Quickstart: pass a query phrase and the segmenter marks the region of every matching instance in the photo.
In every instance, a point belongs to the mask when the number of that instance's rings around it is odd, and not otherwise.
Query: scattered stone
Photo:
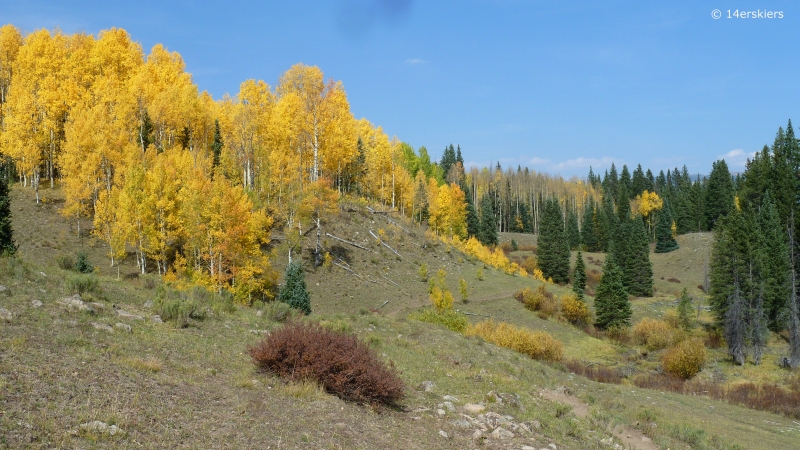
[[[435,384],[431,381],[424,381],[418,386],[418,390],[421,390],[425,392],[431,392],[435,389]]]
[[[92,303],[88,303],[88,306],[93,309],[96,310],[103,310],[105,307],[106,306],[101,303],[95,302],[90,302]]]
[[[13,314],[8,310],[4,308],[0,307],[0,319],[2,319],[6,321],[7,322],[11,322],[13,318]]]
[[[514,437],[513,433],[501,427],[497,427],[491,434],[491,437],[495,439],[505,440],[506,439],[510,439]]]
[[[538,450],[535,447],[527,446],[528,445],[523,445],[521,448],[521,450]]]
[[[269,330],[254,329],[250,329],[249,332],[258,335],[270,335]]]
[[[446,413],[447,412],[443,409],[437,409],[437,411],[436,411],[439,416],[444,416]]]
[[[119,428],[115,425],[108,425],[107,423],[100,421],[92,421],[80,425],[80,429],[87,432],[91,432],[101,434],[107,434],[112,436],[117,434],[124,435],[125,431]]]
[[[495,428],[499,427],[508,423],[510,421],[499,414],[493,412],[489,412],[484,415],[485,421],[490,427]]]
[[[145,302],[143,306],[148,309],[149,309],[153,307],[153,303],[152,300],[149,300]]]
[[[652,442],[651,439],[645,436],[644,435],[641,439],[642,442],[644,443],[648,443]]]
[[[455,408],[452,402],[447,401],[442,403],[442,407],[448,411],[453,412],[455,411]]]
[[[443,430],[439,430],[439,435],[446,439],[450,438],[449,437],[449,434]]]
[[[541,429],[541,424],[538,420],[534,420],[534,421],[528,423],[531,428],[537,430]]]
[[[116,309],[118,316],[124,319],[140,320],[144,320],[144,317],[139,315],[134,314],[121,309]]]
[[[601,438],[600,443],[604,445],[611,446],[613,443],[613,438],[609,437],[609,438],[602,439]]]
[[[151,321],[155,323],[164,323],[160,315],[154,315],[151,317]]]
[[[262,310],[258,310],[256,313],[257,318],[258,317],[262,317],[263,313],[263,311]]]
[[[533,432],[531,428],[528,424],[523,422],[518,424],[518,429],[521,429],[529,434],[530,434]]]
[[[98,322],[92,322],[91,324],[95,329],[108,332],[113,334],[113,328],[110,326],[106,324],[96,323]]]
[[[457,403],[459,402],[458,398],[455,397],[450,395],[445,395],[444,397],[443,395],[443,400],[455,403]]]
[[[40,276],[47,277],[46,273],[40,271],[39,274]]]
[[[7,287],[0,285],[0,293],[7,291]]]
[[[462,419],[452,422],[452,424],[457,428],[465,429],[469,429],[471,428],[471,424],[469,421]]]
[[[551,443],[547,446],[550,448],[554,450],[557,450],[557,447],[555,443]]]
[[[132,333],[132,327],[129,325],[122,323],[116,323],[115,326],[116,328],[120,329],[129,333]]]
[[[31,307],[36,308],[42,307],[44,303],[38,300],[32,300],[31,303]]]
[[[93,311],[93,309],[82,300],[79,294],[75,294],[75,295],[57,300],[57,303],[70,309],[74,309],[80,311]]]
[[[472,436],[472,439],[476,441],[479,441],[484,438],[484,436],[483,431],[479,430],[475,430],[475,431]]]
[[[463,406],[463,410],[468,413],[477,414],[482,412],[486,409],[483,405],[477,404],[468,403]]]

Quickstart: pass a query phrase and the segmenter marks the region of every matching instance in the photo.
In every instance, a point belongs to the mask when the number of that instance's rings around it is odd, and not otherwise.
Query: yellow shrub
[[[667,350],[662,357],[662,366],[665,372],[679,377],[683,379],[687,379],[691,378],[699,372],[704,365],[706,358],[706,350],[703,342],[699,339],[690,339],[683,341]]]
[[[462,278],[462,279],[459,280],[459,291],[461,296],[462,302],[467,303],[468,299],[468,289],[467,285],[466,280]]]
[[[676,329],[680,327],[680,319],[676,311],[672,310],[669,310],[664,313],[664,321],[671,327]]]
[[[508,324],[504,322],[497,323],[489,320],[468,327],[465,334],[469,336],[479,336],[488,341],[500,346],[509,348],[529,356],[534,359],[549,361],[560,361],[564,352],[562,344],[547,333],[539,331],[535,332]]]
[[[641,345],[646,345],[648,349],[652,351],[665,348],[670,345],[672,338],[672,332],[670,326],[664,321],[645,317],[632,328],[633,336],[636,342]]]
[[[577,298],[576,294],[568,293],[561,296],[561,310],[563,315],[566,320],[575,325],[587,325],[590,321],[590,312],[586,303]]]

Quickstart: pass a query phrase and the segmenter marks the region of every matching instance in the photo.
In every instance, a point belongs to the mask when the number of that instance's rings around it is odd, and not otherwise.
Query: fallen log
[[[372,230],[369,230],[369,233],[383,245],[389,249],[402,259],[402,256],[395,250],[387,244],[381,240],[378,236],[374,234]]]
[[[371,252],[371,250],[358,244],[354,243],[338,237],[334,236],[329,233],[325,233],[326,235],[327,236],[339,241],[343,242],[356,247],[362,249],[366,251]]]

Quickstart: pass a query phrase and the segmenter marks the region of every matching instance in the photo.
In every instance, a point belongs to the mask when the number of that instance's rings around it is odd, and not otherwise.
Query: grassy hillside
[[[614,448],[614,444],[644,448],[789,448],[797,443],[800,427],[788,418],[699,397],[593,382],[565,371],[560,364],[545,365],[514,352],[428,324],[408,319],[408,314],[428,304],[427,289],[417,270],[425,263],[431,275],[442,267],[448,274],[447,282],[458,299],[458,280],[463,278],[469,286],[469,302],[455,305],[474,322],[487,316],[549,333],[564,342],[565,358],[642,371],[651,370],[657,363],[653,354],[642,358],[638,349],[595,338],[563,322],[541,319],[511,298],[515,290],[540,283],[485,268],[482,282],[476,274],[483,265],[429,237],[417,225],[371,212],[358,204],[346,207],[323,228],[323,245],[351,272],[339,267],[308,269],[305,277],[312,294],[312,319],[357,335],[399,372],[408,389],[399,409],[377,409],[345,402],[310,383],[288,383],[256,372],[245,350],[270,330],[280,327],[276,304],[236,307],[209,293],[189,293],[209,315],[185,328],[154,321],[152,305],[162,283],[155,275],[135,276],[136,266],[129,261],[111,270],[101,248],[85,231],[80,237],[58,214],[60,191],[43,190],[48,201],[36,207],[30,191],[17,186],[13,191],[14,224],[20,249],[17,259],[0,259],[0,305],[13,315],[0,324],[0,447],[162,448],[544,448],[554,443],[558,449]],[[680,251],[653,257],[658,298],[634,301],[634,316],[660,315],[672,305],[676,288],[698,286],[710,236],[692,235],[679,238]],[[96,304],[81,312],[60,304],[84,278],[58,267],[56,257],[75,254],[83,249],[97,268],[97,287],[84,291],[83,300]],[[473,438],[492,412],[502,415],[514,437],[493,436],[490,429]],[[273,265],[281,271],[289,258],[286,244],[275,232]],[[700,374],[739,373],[743,377],[753,376],[749,368],[727,370],[721,361]],[[87,425],[95,421],[118,427],[115,434]],[[397,256],[369,235],[371,230],[401,255]],[[369,252],[328,237],[324,233],[364,246]],[[598,268],[587,259],[602,260],[602,255],[586,254],[588,269]],[[311,231],[303,245],[310,248],[316,234]],[[558,295],[570,287],[550,287]],[[480,414],[468,403],[485,408]],[[659,278],[680,278],[681,284]]]

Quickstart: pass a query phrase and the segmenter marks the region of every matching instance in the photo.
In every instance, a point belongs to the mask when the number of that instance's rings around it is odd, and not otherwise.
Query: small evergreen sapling
[[[286,303],[290,306],[303,312],[307,315],[311,313],[310,298],[304,278],[304,273],[301,265],[296,262],[292,262],[287,266],[284,285],[279,292],[278,301]]]
[[[693,311],[691,297],[690,297],[686,288],[684,288],[680,297],[677,309],[678,316],[681,327],[685,330],[690,330],[694,325],[692,319]]]

